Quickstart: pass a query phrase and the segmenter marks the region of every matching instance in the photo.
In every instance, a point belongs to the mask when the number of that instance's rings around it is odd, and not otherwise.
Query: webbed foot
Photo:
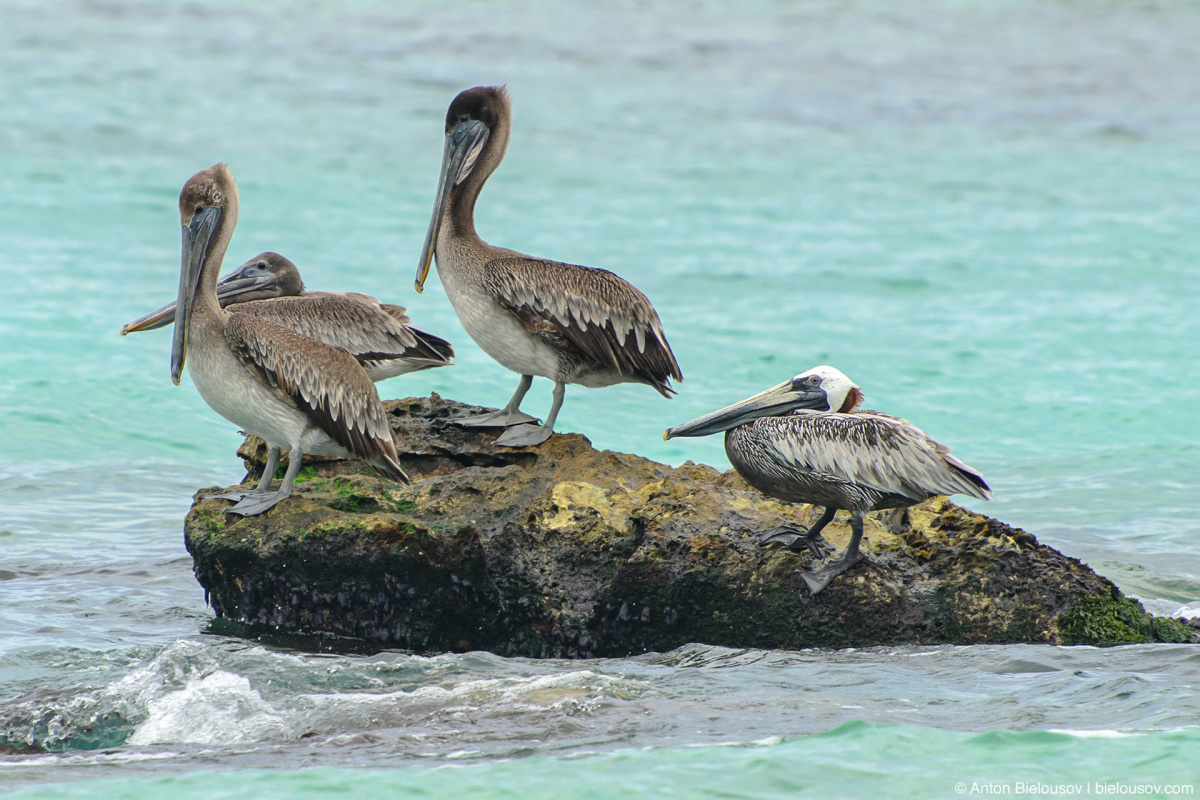
[[[259,493],[255,492],[248,494],[235,505],[225,509],[223,513],[244,516],[254,516],[265,512],[276,505],[290,495],[290,493],[275,492],[271,493]]]
[[[270,492],[266,492],[255,489],[253,490],[237,490],[229,492],[209,495],[206,496],[206,499],[219,499],[235,501],[239,501],[249,496],[256,494],[267,494]]]
[[[503,409],[483,414],[472,415],[451,419],[452,423],[465,427],[511,427],[528,423],[538,423],[538,419],[520,411],[509,411]]]
[[[865,554],[860,551],[813,571],[798,571],[813,595],[824,589],[835,577],[866,558]]]
[[[551,436],[552,431],[549,427],[531,424],[523,424],[508,428],[495,441],[494,445],[510,447],[536,446],[546,441]]]
[[[821,535],[819,531],[807,531],[787,526],[780,526],[757,534],[757,540],[760,547],[775,543],[781,544],[795,552],[810,552],[814,558],[822,558],[832,554],[834,550]]]
[[[215,499],[239,501],[253,492],[251,490],[241,490],[229,492],[205,495],[205,499],[211,500]]]

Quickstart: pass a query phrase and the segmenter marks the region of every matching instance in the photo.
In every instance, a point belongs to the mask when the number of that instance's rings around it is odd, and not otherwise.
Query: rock
[[[229,502],[198,496],[186,520],[185,538],[199,580],[217,614],[249,633],[315,634],[338,637],[339,647],[401,648],[419,652],[486,650],[507,656],[604,657],[671,649],[692,641],[732,647],[789,648],[949,643],[960,644],[1027,642],[1100,645],[1200,639],[1181,622],[1153,617],[1085,565],[1037,542],[1032,535],[938,497],[905,511],[870,515],[863,549],[871,555],[813,597],[795,571],[809,566],[808,556],[756,545],[753,533],[787,522],[805,524],[817,516],[811,507],[782,504],[748,487],[737,475],[690,462],[676,469],[634,455],[596,450],[579,434],[556,435],[536,449],[495,448],[496,430],[463,429],[448,423],[451,416],[481,410],[433,396],[385,403],[412,487],[385,482],[356,461],[307,461],[292,497],[258,518],[222,515]],[[253,479],[265,461],[266,444],[250,437],[240,450]],[[824,531],[833,545],[844,548],[850,529],[842,517]]]

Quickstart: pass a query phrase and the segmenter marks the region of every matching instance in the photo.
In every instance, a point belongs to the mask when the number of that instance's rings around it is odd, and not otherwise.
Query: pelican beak
[[[218,299],[222,308],[226,307],[232,298],[243,294],[266,291],[275,296],[279,294],[278,277],[268,269],[258,267],[259,260],[251,259],[219,280],[216,287]]]
[[[190,318],[198,284],[211,243],[221,217],[221,209],[210,206],[193,215],[190,225],[182,226],[182,253],[179,289],[175,309],[175,326],[171,354],[171,377],[174,384],[179,385],[186,358],[186,349],[188,333],[188,322]]]
[[[485,124],[476,120],[469,119],[459,123],[446,134],[444,151],[435,204],[419,262],[415,284],[416,292],[421,293],[435,254],[438,235],[453,189],[468,177],[491,133]]]
[[[232,298],[247,293],[265,291],[274,296],[279,295],[278,280],[274,273],[256,266],[257,261],[251,260],[225,276],[219,281],[216,288],[219,303],[223,309],[230,304]],[[172,324],[175,320],[176,303],[171,303],[122,327],[120,333],[123,337],[130,333],[157,329]]]
[[[664,441],[676,437],[689,437],[704,436],[728,430],[761,417],[782,415],[796,409],[828,410],[828,400],[822,389],[808,390],[795,388],[791,380],[781,384],[740,402],[683,424],[667,429],[664,433]]]
[[[175,318],[176,303],[172,303],[121,327],[120,334],[124,336],[130,333],[157,329],[173,323]]]

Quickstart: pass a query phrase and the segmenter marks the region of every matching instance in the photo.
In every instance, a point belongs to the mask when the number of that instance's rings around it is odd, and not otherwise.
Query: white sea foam
[[[296,738],[292,728],[284,717],[271,708],[251,686],[247,678],[224,671],[217,671],[202,678],[189,681],[183,689],[165,695],[149,704],[149,720],[139,726],[129,740],[129,744],[140,745],[176,743],[223,745]]]
[[[481,715],[490,716],[526,712],[555,711],[569,715],[593,710],[606,699],[639,696],[650,690],[647,684],[598,674],[589,670],[579,670],[561,674],[469,680],[453,685],[430,685],[408,690],[381,693],[351,692],[306,695],[298,700],[298,706],[306,710],[307,725],[314,728],[354,725],[400,725],[424,718],[449,715]]]
[[[263,696],[247,677],[216,667],[211,657],[197,643],[177,642],[148,664],[102,690],[102,694],[138,726],[127,742],[134,745],[173,744],[223,745],[293,740],[309,732],[342,732],[383,727],[399,727],[438,718],[472,717],[551,712],[569,716],[592,711],[607,698],[635,697],[650,691],[646,684],[582,669],[560,674],[466,680],[458,684],[421,686],[414,689],[379,692],[346,691],[287,695],[286,706]]]
[[[45,767],[55,767],[78,764],[135,764],[145,762],[154,762],[167,761],[180,757],[178,752],[143,752],[123,751],[80,751],[24,758],[5,761],[2,766],[2,770],[15,770]]]
[[[1200,602],[1193,602],[1193,603],[1181,606],[1172,612],[1171,616],[1184,619],[1191,619],[1196,617],[1200,617]]]
[[[1200,616],[1200,601],[1193,600],[1183,604],[1176,600],[1156,598],[1137,598],[1147,611],[1160,616],[1186,620]]]
[[[1118,731],[1105,729],[1097,730],[1052,729],[1048,729],[1050,732],[1064,734],[1080,738],[1115,739],[1132,737],[1144,735],[1145,734]]]

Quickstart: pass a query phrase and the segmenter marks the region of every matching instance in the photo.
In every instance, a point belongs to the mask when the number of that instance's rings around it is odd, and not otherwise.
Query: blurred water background
[[[762,2],[79,2],[0,2],[0,742],[46,747],[45,755],[0,756],[0,789],[22,797],[323,797],[333,793],[482,797],[953,795],[957,780],[1200,781],[1200,650],[1193,648],[914,647],[842,652],[740,652],[700,646],[616,661],[540,662],[478,655],[311,655],[217,634],[182,543],[181,522],[196,488],[240,480],[237,431],[206,407],[189,383],[170,385],[166,333],[118,337],[119,325],[174,298],[179,261],[178,188],[195,170],[226,160],[239,181],[243,210],[226,265],[273,248],[298,263],[310,288],[364,291],[407,306],[416,323],[458,345],[457,365],[381,384],[384,398],[438,392],[462,401],[501,405],[516,381],[468,341],[435,278],[420,297],[410,287],[435,189],[445,106],[461,88],[507,83],[517,114],[508,156],[478,204],[478,231],[496,245],[618,271],[655,301],[687,379],[671,403],[642,386],[569,390],[558,429],[584,431],[595,444],[678,464],[689,458],[727,467],[719,439],[660,441],[661,429],[752,394],[819,363],[835,364],[863,387],[869,406],[910,418],[988,476],[997,500],[972,504],[1089,563],[1159,614],[1200,614],[1200,234],[1200,6],[1188,2],[873,1]],[[530,393],[527,411],[549,407],[549,385]]]

